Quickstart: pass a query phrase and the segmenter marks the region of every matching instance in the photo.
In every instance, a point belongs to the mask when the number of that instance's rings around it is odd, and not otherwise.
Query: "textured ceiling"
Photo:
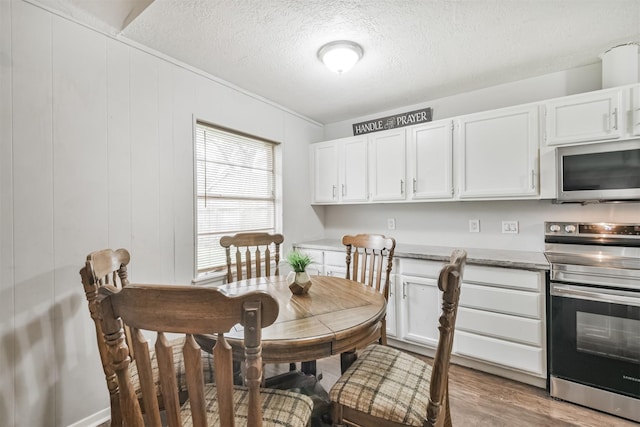
[[[498,84],[600,62],[598,55],[617,44],[640,41],[640,0],[248,0],[35,0],[81,20],[99,21],[97,26],[168,55],[322,123],[339,121]],[[344,76],[330,73],[317,58],[317,49],[327,42],[340,39],[354,40],[364,47],[364,58]]]

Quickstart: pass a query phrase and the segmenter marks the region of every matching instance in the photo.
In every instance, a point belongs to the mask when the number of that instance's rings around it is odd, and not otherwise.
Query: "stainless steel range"
[[[545,227],[545,254],[551,265],[549,311],[550,392],[552,396],[640,422],[640,224],[546,222]]]

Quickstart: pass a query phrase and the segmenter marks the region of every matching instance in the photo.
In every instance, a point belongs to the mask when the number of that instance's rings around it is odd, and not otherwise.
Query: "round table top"
[[[312,285],[306,295],[292,295],[284,276],[275,276],[242,280],[217,287],[231,296],[253,290],[262,290],[268,292],[278,300],[279,312],[276,322],[262,330],[262,358],[264,363],[284,363],[316,360],[363,347],[377,340],[380,336],[381,321],[386,314],[386,302],[384,296],[374,289],[355,281],[329,276],[311,276]],[[225,336],[234,349],[234,357],[244,357],[242,345],[243,333],[241,325],[237,326]],[[214,336],[197,336],[197,340],[206,350],[214,341]]]

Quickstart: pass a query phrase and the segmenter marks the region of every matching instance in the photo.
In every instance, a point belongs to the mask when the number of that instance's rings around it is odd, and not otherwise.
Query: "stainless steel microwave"
[[[640,201],[640,139],[569,146],[557,148],[557,178],[558,194],[556,199],[560,202],[627,201],[631,200]]]

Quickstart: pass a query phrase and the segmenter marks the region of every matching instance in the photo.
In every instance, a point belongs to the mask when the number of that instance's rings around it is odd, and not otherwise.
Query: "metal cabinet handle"
[[[332,188],[332,199],[335,199],[336,197],[336,185],[333,185]]]
[[[640,307],[640,298],[638,298],[635,292],[608,290],[602,292],[598,292],[597,289],[588,288],[580,286],[568,285],[560,285],[552,282],[550,293],[553,296],[563,297],[576,299],[580,299],[605,303],[622,304]]]
[[[404,180],[401,179],[400,182],[400,194],[403,195],[404,193]]]
[[[402,298],[405,299],[406,299],[406,282],[403,282],[402,287]]]
[[[615,130],[618,130],[618,110],[619,109],[615,108],[612,113],[613,118],[614,116],[613,124],[612,128]]]
[[[413,188],[413,193],[415,196],[417,189],[417,182],[416,178],[413,178],[413,183],[412,190]]]
[[[343,198],[345,195],[345,184],[342,184],[342,190],[341,192]]]
[[[533,168],[531,171],[531,189],[535,189],[535,171]]]

